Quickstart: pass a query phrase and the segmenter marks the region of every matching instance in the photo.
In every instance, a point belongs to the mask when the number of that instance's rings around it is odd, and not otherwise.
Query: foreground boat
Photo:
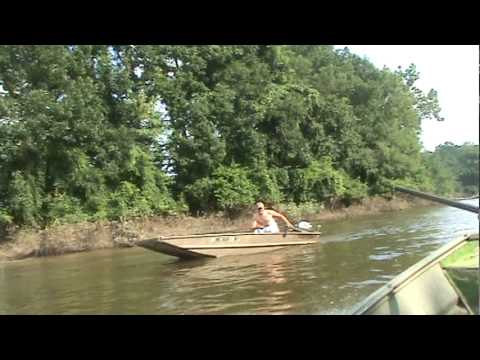
[[[308,245],[314,244],[320,239],[320,232],[308,232],[290,232],[266,234],[240,233],[206,234],[164,237],[160,237],[138,241],[136,245],[147,249],[183,259],[210,258],[232,255],[240,255],[256,253],[281,249],[286,247]]]
[[[460,314],[469,315],[479,313],[479,234],[470,234],[461,237],[445,245],[427,257],[400,274],[384,286],[373,293],[357,306],[352,314],[359,315],[401,315],[405,314],[418,315]]]

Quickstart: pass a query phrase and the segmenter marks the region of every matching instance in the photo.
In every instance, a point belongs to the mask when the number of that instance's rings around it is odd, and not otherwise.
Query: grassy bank
[[[123,247],[131,247],[135,240],[161,235],[177,235],[225,231],[248,231],[252,218],[252,214],[247,212],[239,215],[236,219],[230,219],[221,214],[202,217],[196,217],[184,216],[137,218],[122,222],[105,222],[59,225],[45,229],[12,229],[0,239],[0,261],[15,260],[38,256],[48,256],[110,248]],[[285,213],[293,222],[304,218],[312,221],[325,222],[391,211],[397,211],[407,209],[414,206],[424,206],[432,204],[426,201],[403,196],[389,200],[380,197],[370,198],[359,204],[353,205],[347,208],[337,207],[326,209],[316,204],[306,204],[299,206],[292,204],[279,205],[276,209]]]

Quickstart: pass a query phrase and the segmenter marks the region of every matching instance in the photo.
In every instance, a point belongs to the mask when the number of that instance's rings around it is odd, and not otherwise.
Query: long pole
[[[424,193],[401,187],[396,186],[395,189],[397,191],[409,194],[415,196],[423,198],[429,200],[447,205],[464,210],[479,214],[479,207],[450,200],[446,199],[433,195]]]

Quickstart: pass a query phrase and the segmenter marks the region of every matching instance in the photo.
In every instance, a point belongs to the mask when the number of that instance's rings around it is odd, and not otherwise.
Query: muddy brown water
[[[105,250],[54,257],[30,259],[0,264],[0,314],[348,314],[358,302],[398,274],[447,242],[464,233],[478,231],[478,219],[475,214],[452,208],[443,206],[408,210],[326,223],[321,230],[324,234],[322,242],[313,246],[299,247],[251,256],[235,256],[203,261],[186,262],[139,248]],[[463,201],[478,206],[478,199]]]

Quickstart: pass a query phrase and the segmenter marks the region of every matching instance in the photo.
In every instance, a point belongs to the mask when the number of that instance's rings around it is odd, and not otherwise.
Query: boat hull
[[[277,250],[287,247],[307,245],[315,244],[320,239],[320,233],[304,232],[295,233],[262,234],[242,233],[210,234],[194,235],[186,236],[162,237],[138,241],[136,245],[147,249],[183,259],[187,259],[230,256],[233,255],[244,255]]]

